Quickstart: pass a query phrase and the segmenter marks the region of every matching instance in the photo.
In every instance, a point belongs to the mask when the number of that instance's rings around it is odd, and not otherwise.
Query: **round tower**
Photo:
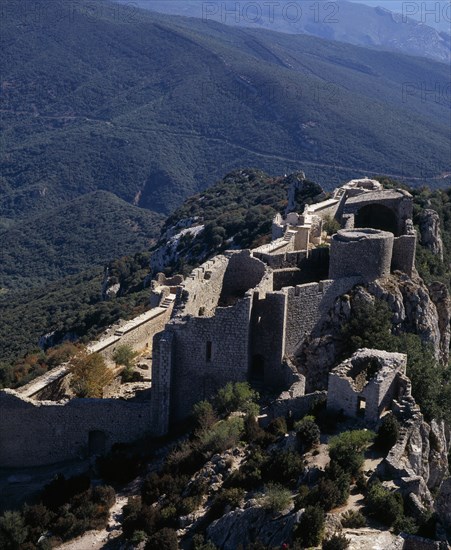
[[[359,228],[357,229],[343,229],[333,236],[331,242],[330,255],[329,278],[334,279],[349,277],[362,277],[366,282],[389,276],[393,252],[394,236],[391,232],[368,228]]]

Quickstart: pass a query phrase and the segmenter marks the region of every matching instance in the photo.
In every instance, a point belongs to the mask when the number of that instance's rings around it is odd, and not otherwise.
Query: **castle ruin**
[[[12,467],[45,464],[110,449],[115,442],[125,442],[142,435],[161,436],[188,417],[195,403],[210,396],[229,381],[249,381],[285,391],[295,382],[302,386],[302,377],[290,362],[305,340],[315,333],[337,298],[359,284],[386,277],[395,270],[401,270],[410,275],[414,269],[416,237],[412,221],[413,198],[405,191],[383,189],[379,182],[365,178],[352,181],[335,190],[329,199],[306,207],[302,214],[290,212],[284,217],[276,215],[272,228],[272,242],[252,250],[229,251],[204,263],[183,280],[179,276],[168,280],[161,274],[153,284],[151,301],[153,306],[142,323],[138,322],[94,345],[93,349],[109,358],[117,345],[126,341],[137,349],[145,346],[152,351],[152,373],[148,396],[139,402],[118,400],[80,400],[61,403],[34,400],[18,391],[7,390],[0,392],[0,407],[3,419],[0,428],[0,466]],[[333,218],[343,227],[331,238],[327,238],[323,230],[324,222]],[[348,382],[348,399],[362,398],[366,390],[359,392]],[[371,413],[372,422],[385,403],[383,399]],[[331,377],[333,387],[344,379]],[[331,401],[329,406],[339,407],[339,402]],[[384,384],[391,378],[388,372]]]

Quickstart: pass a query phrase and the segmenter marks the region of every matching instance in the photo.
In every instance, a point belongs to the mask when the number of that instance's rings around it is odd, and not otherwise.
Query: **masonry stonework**
[[[148,350],[152,353],[152,386],[145,401],[110,399],[97,400],[81,399],[62,403],[34,401],[13,392],[0,392],[0,409],[4,420],[0,426],[0,466],[42,464],[90,454],[96,450],[107,451],[115,442],[128,442],[145,434],[164,435],[177,423],[187,418],[196,402],[209,397],[228,382],[249,381],[284,390],[294,381],[301,385],[301,378],[290,361],[306,339],[316,335],[338,296],[350,291],[355,285],[389,276],[392,270],[400,270],[410,275],[414,269],[416,237],[412,223],[412,197],[404,191],[384,191],[378,181],[365,179],[352,181],[335,190],[331,197],[319,203],[306,206],[302,214],[287,212],[285,218],[277,214],[273,224],[273,242],[253,250],[229,251],[202,264],[183,280],[178,276],[168,279],[160,273],[152,284],[151,310],[89,347],[110,359],[118,345],[129,344],[137,351]],[[404,360],[390,355],[394,368],[384,368],[360,387],[362,379],[361,373],[349,375],[357,358],[331,375],[327,407],[354,413],[363,401],[368,422],[374,422],[386,405],[403,387]],[[331,241],[322,230],[323,223],[332,216],[344,227]],[[291,405],[303,410],[319,396],[305,396],[291,396]],[[29,445],[37,451],[28,457],[23,452]]]

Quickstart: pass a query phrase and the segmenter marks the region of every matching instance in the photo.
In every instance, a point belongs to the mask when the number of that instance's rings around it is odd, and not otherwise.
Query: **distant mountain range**
[[[1,127],[3,139],[0,160],[0,286],[11,289],[57,279],[119,255],[132,253],[147,247],[163,214],[171,212],[186,197],[206,188],[226,173],[237,168],[255,165],[272,174],[285,174],[301,169],[328,190],[348,178],[363,175],[389,174],[413,184],[443,185],[450,170],[448,66],[441,63],[307,36],[225,26],[213,21],[206,25],[199,19],[168,16],[108,2],[2,0],[1,65]]]
[[[294,34],[304,34],[366,47],[371,47],[434,59],[449,64],[451,52],[451,12],[445,2],[406,2],[387,0],[370,1],[326,0],[300,0],[296,2],[289,0],[282,0],[272,3],[265,0],[256,0],[252,2],[221,1],[187,0],[136,0],[136,5],[142,8],[162,13],[200,18],[206,23],[214,21],[229,25],[253,28],[264,28],[275,31]],[[128,0],[115,0],[128,4]]]

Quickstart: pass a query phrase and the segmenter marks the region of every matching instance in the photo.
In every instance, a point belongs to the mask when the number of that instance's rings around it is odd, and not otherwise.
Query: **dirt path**
[[[57,550],[99,550],[107,547],[111,549],[118,547],[114,542],[122,535],[121,519],[122,521],[122,509],[127,503],[129,497],[138,494],[142,482],[142,478],[136,478],[120,491],[116,496],[116,501],[111,508],[107,528],[97,531],[89,531],[77,538],[69,541],[57,547]]]

